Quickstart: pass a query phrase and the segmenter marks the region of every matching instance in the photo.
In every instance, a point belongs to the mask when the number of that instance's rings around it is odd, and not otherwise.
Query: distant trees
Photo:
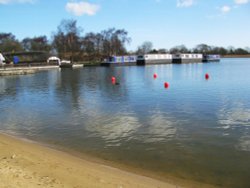
[[[224,55],[231,54],[235,54],[235,49],[232,47],[228,47],[230,48],[226,49],[223,47],[210,46],[206,44],[200,44],[196,46],[193,50],[194,53],[212,54],[217,54]]]
[[[235,54],[240,55],[245,55],[250,53],[246,50],[241,48],[237,48],[234,52]]]
[[[163,48],[160,48],[158,51],[158,53],[164,54],[168,53],[168,50]]]
[[[123,54],[127,52],[125,46],[126,43],[130,43],[131,39],[128,36],[128,32],[123,29],[119,29],[117,30],[114,28],[110,28],[106,30],[104,30],[99,34],[102,36],[103,42],[102,40],[103,50],[103,54],[106,56],[115,55],[119,55]]]
[[[13,52],[22,50],[22,45],[20,43],[15,37],[12,33],[0,33],[0,51],[9,52]]]
[[[196,46],[193,50],[193,52],[198,53],[208,53],[212,51],[212,47],[207,45],[208,44],[200,44]]]
[[[21,43],[22,47],[25,51],[42,51],[49,52],[51,49],[51,45],[50,45],[48,40],[46,36],[38,36],[40,37],[28,38],[24,38]]]
[[[77,21],[75,20],[62,20],[60,24],[57,29],[57,32],[53,34],[52,45],[58,53],[58,54],[61,58],[74,59],[77,54],[78,56],[81,50],[81,37],[80,35],[82,30],[80,29],[82,28],[77,27]]]
[[[51,46],[46,36],[42,36],[31,38],[25,38],[20,42],[16,39],[14,35],[10,33],[0,33],[0,50],[4,52],[10,52],[29,51],[43,51],[47,52],[51,50]]]
[[[170,53],[189,53],[190,51],[190,49],[189,51],[185,45],[178,45],[180,46],[176,46],[170,49]]]
[[[63,20],[58,27],[57,32],[53,34],[52,44],[54,48],[58,53],[59,56],[63,58],[72,58],[76,60],[99,60],[106,57],[113,55],[118,55],[125,54],[126,50],[125,45],[130,42],[131,39],[128,36],[128,32],[123,29],[118,29],[112,28],[104,30],[99,33],[95,33],[91,32],[86,34],[85,36],[81,36],[82,29],[77,26],[77,22],[74,20]]]
[[[82,48],[83,52],[87,55],[87,59],[85,60],[91,60],[89,61],[96,60],[100,60],[102,56],[103,48],[103,37],[102,35],[98,33],[96,34],[92,32],[90,32],[85,35],[82,40]]]
[[[153,49],[153,43],[149,41],[144,41],[142,45],[138,47],[137,52],[137,54],[145,54],[150,53]]]

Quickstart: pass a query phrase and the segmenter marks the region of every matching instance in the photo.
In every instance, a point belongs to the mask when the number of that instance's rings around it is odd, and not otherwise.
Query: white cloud
[[[245,4],[249,3],[249,0],[235,0],[235,3],[238,4]]]
[[[100,8],[100,6],[99,5],[93,4],[86,2],[68,2],[66,5],[66,10],[71,13],[77,16],[81,16],[85,14],[88,15],[95,15]]]
[[[222,7],[220,8],[222,9],[220,9],[223,14],[227,13],[231,11],[231,7],[226,5]]]
[[[194,0],[177,0],[177,7],[189,7],[193,5],[194,4]]]
[[[17,3],[34,3],[35,0],[0,0],[0,4],[4,4]]]

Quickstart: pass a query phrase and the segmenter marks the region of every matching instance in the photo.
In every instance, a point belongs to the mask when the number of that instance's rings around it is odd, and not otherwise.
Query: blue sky
[[[151,41],[155,49],[164,48],[168,48],[183,44],[190,48],[192,48],[201,43],[205,43],[209,45],[226,47],[230,46],[246,48],[250,46],[250,0],[88,0],[90,1],[82,0],[0,0],[0,24],[1,22],[0,32],[11,32],[20,40],[26,37],[31,37],[45,35],[50,39],[53,31],[55,32],[62,19],[76,19],[79,26],[83,28],[83,34],[89,32],[97,32],[112,27],[119,29],[123,28],[128,31],[129,35],[132,39],[131,44],[126,47],[130,50],[134,50],[145,41]]]

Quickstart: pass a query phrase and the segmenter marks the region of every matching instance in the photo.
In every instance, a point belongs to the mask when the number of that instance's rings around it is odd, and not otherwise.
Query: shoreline
[[[177,188],[185,188],[180,186],[173,183],[169,183],[134,173],[96,162],[91,161],[76,157],[67,153],[53,149],[54,148],[47,147],[35,142],[8,135],[4,133],[0,133],[0,180],[1,178],[0,187],[44,187],[97,187],[104,188],[115,187],[119,188],[132,187],[140,187],[145,188],[150,187]]]
[[[43,66],[27,67],[8,67],[0,66],[0,76],[10,76],[21,75],[34,74],[40,71],[48,70],[52,69],[56,69],[57,68],[58,70],[58,66]]]
[[[246,55],[223,55],[220,57],[225,58],[250,58],[250,54]]]

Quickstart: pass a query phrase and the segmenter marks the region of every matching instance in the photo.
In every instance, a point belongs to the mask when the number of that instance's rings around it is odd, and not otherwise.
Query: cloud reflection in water
[[[224,109],[220,110],[219,115],[219,122],[222,126],[223,124],[223,128],[228,129],[229,129],[235,126],[250,126],[250,109],[238,108],[229,109]]]
[[[177,129],[175,126],[175,123],[169,115],[165,114],[160,111],[154,111],[151,116],[147,117],[149,118],[148,124],[150,125],[146,127],[144,131],[145,136],[142,141],[146,143],[162,142],[168,140],[170,140],[176,135]]]
[[[106,143],[106,146],[120,146],[123,141],[129,141],[132,137],[133,139],[133,135],[136,131],[141,125],[137,117],[124,113],[118,113],[120,114],[116,114],[113,116],[104,116],[99,118],[95,118],[92,123],[88,123],[86,127],[85,126],[86,130],[92,133],[92,136],[100,137],[104,139]]]

